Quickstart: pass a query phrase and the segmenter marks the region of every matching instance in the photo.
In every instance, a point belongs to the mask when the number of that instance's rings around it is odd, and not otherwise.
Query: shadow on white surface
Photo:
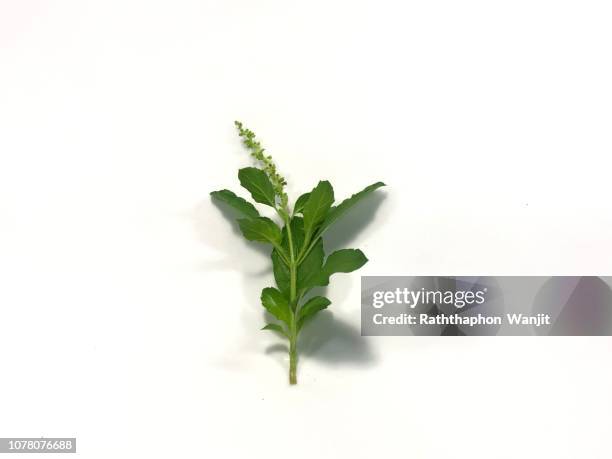
[[[324,240],[325,249],[328,254],[336,250],[347,248],[354,248],[349,246],[359,233],[366,229],[369,225],[375,221],[376,215],[387,195],[382,188],[376,191],[372,194],[367,196],[352,209],[350,210],[329,229],[325,235]],[[377,221],[375,226],[380,226],[383,222]]]
[[[271,250],[266,244],[246,241],[243,236],[239,228],[237,221],[239,217],[237,213],[228,206],[215,200],[211,197],[210,202],[216,207],[223,218],[218,219],[219,221],[224,220],[230,225],[232,236],[236,241],[230,244],[223,244],[224,251],[226,254],[223,259],[214,261],[206,262],[205,269],[237,269],[244,270],[245,266],[249,266],[242,263],[237,263],[237,260],[244,260],[246,249],[268,259],[270,256]],[[208,204],[203,202],[195,211],[195,221],[196,231],[202,241],[212,246],[216,247],[215,239],[219,238],[223,240],[227,239],[227,231],[222,235],[216,234],[220,229],[216,227],[218,223],[212,223],[207,217],[209,214],[202,209]],[[253,272],[247,272],[248,275],[258,277],[268,275],[272,273],[272,267],[271,263],[267,263],[265,268],[259,271]]]
[[[311,358],[325,364],[338,365],[372,365],[377,361],[376,357],[368,342],[363,340],[358,329],[351,325],[334,317],[331,311],[324,311],[319,314],[305,326],[299,337],[298,349],[301,356]],[[267,355],[280,353],[284,355],[288,353],[288,347],[286,343],[280,342],[268,346],[265,351]],[[265,318],[270,319],[267,313]]]
[[[300,337],[299,347],[303,355],[321,362],[335,365],[339,364],[356,365],[373,365],[377,360],[372,348],[368,341],[362,338],[358,329],[352,325],[334,316],[331,311],[323,311],[309,323],[305,325]]]

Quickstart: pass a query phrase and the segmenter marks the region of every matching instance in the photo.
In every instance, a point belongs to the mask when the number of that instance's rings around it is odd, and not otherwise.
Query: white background
[[[607,1],[246,1],[33,1],[3,0],[0,13],[0,436],[77,436],[79,456],[90,458],[371,458],[609,458],[612,373],[610,338],[360,338],[359,333],[359,275],[608,275],[612,274],[610,167],[612,107],[612,9]],[[207,194],[224,187],[241,193],[235,172],[252,163],[238,142],[232,120],[241,119],[257,133],[287,179],[293,195],[309,190],[320,179],[330,178],[340,199],[375,181],[384,180],[389,186],[361,209],[375,217],[351,216],[330,235],[327,246],[361,247],[371,261],[358,273],[336,277],[327,293],[334,305],[310,326],[310,342],[304,345],[297,387],[287,385],[287,363],[274,334],[258,331],[264,321],[258,292],[273,281],[265,252],[242,239]]]

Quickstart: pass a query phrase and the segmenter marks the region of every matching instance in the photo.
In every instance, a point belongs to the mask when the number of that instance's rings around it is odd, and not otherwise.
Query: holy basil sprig
[[[342,249],[325,256],[322,235],[349,210],[365,197],[385,184],[376,182],[334,206],[334,191],[329,181],[320,181],[311,191],[300,196],[291,210],[285,189],[286,181],[278,172],[271,156],[264,154],[264,149],[253,133],[236,120],[236,126],[243,143],[260,167],[247,167],[239,170],[238,176],[241,186],[247,190],[255,202],[273,208],[280,219],[281,225],[267,217],[261,216],[253,204],[226,189],[212,192],[212,197],[231,207],[239,216],[238,223],[243,236],[248,240],[268,244],[272,247],[271,256],[276,287],[265,287],[261,294],[261,304],[278,321],[264,325],[263,330],[275,331],[288,340],[290,357],[289,382],[296,385],[297,379],[297,342],[299,333],[306,322],[331,304],[330,300],[321,296],[307,297],[308,292],[315,287],[328,285],[331,276],[336,273],[348,273],[360,268],[368,261],[363,252],[357,249]]]

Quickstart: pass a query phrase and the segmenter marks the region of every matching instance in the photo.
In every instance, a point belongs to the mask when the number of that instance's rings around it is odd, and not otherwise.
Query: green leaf
[[[301,195],[297,200],[294,206],[294,210],[293,212],[294,214],[301,213],[303,209],[304,206],[308,200],[310,196],[309,192]]]
[[[277,251],[277,249],[274,249],[271,256],[272,260],[274,277],[278,288],[285,297],[288,298],[290,297],[290,272],[289,268]]]
[[[268,330],[275,331],[281,334],[287,338],[289,338],[289,337],[286,331],[280,325],[276,324],[269,323],[264,326],[261,330]]]
[[[260,169],[252,167],[248,167],[239,170],[238,177],[242,186],[249,191],[256,202],[268,205],[268,206],[275,207],[275,195],[273,186],[265,172]]]
[[[342,249],[332,253],[325,261],[324,270],[327,273],[332,274],[340,272],[347,273],[354,271],[362,267],[368,260],[362,251],[358,249]]]
[[[356,270],[362,267],[368,260],[361,250],[357,249],[341,249],[328,256],[321,271],[321,275],[314,280],[315,285],[322,286],[328,285],[330,276],[336,273],[348,273]]]
[[[349,273],[355,271],[360,268],[369,261],[360,249],[343,249],[336,251],[329,256],[321,268],[308,281],[308,288],[319,286],[322,287],[329,284],[329,279],[332,274],[341,273]]]
[[[260,216],[255,207],[250,203],[229,190],[223,189],[224,190],[214,191],[209,194],[217,200],[225,203],[238,212],[241,217],[250,218],[256,218]]]
[[[262,305],[277,319],[289,324],[291,320],[291,311],[287,300],[278,289],[270,287],[262,289],[261,299]]]
[[[303,325],[305,321],[314,316],[318,312],[327,308],[331,304],[330,300],[324,297],[320,296],[316,296],[307,301],[299,310],[298,314],[297,323],[297,327],[298,333]]]
[[[320,181],[318,185],[311,191],[308,199],[305,203],[302,212],[304,219],[304,229],[307,240],[316,227],[323,222],[334,200],[334,193],[331,184],[327,181]]]
[[[300,297],[309,289],[317,285],[321,285],[319,279],[323,274],[322,269],[323,265],[324,253],[323,244],[320,238],[316,243],[313,248],[299,266],[297,272],[297,283],[298,297]]]
[[[318,235],[320,235],[350,209],[365,197],[377,189],[386,185],[382,182],[377,182],[368,186],[359,192],[344,200],[340,204],[329,211],[323,223],[320,228]]]
[[[254,219],[239,219],[238,223],[241,230],[246,239],[253,241],[257,241],[261,242],[270,243],[277,246],[281,243],[281,230],[273,221],[266,217],[259,217]]]

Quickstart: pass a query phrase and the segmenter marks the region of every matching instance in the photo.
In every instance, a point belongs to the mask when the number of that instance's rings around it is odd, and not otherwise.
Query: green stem
[[[297,308],[297,266],[290,223],[290,219],[286,217],[285,221],[287,232],[289,246],[290,258],[289,268],[290,270],[290,307],[292,312],[291,317],[291,321],[289,333],[290,348],[289,349],[290,362],[289,375],[289,381],[292,385],[297,384],[297,328],[296,324]]]
[[[289,247],[290,255],[290,261],[289,265],[290,271],[290,303],[291,307],[295,312],[296,306],[296,288],[297,276],[296,270],[297,266],[294,248],[291,227],[289,218],[286,218],[286,224]]]
[[[289,354],[290,358],[289,379],[290,384],[294,385],[297,384],[297,335],[295,331],[295,323],[293,323],[290,339],[290,345]]]

